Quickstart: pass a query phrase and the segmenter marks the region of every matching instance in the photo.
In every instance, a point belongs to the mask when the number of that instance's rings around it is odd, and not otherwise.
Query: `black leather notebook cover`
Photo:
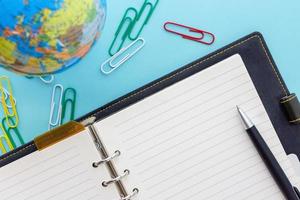
[[[86,115],[76,120],[79,122],[93,116],[99,121],[104,118],[117,112],[122,109],[135,103],[173,84],[215,64],[235,54],[240,54],[246,66],[256,88],[277,133],[285,149],[288,154],[293,153],[300,157],[300,125],[294,125],[290,124],[279,101],[284,97],[289,95],[289,92],[280,74],[261,34],[256,32],[249,35],[217,51],[191,63],[167,75],[144,86]],[[5,155],[0,158],[0,167],[8,164],[37,150],[34,142],[31,142]]]

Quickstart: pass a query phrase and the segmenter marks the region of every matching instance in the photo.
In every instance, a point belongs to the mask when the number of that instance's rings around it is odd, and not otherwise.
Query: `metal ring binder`
[[[96,147],[100,154],[102,158],[102,160],[93,163],[93,167],[96,168],[100,165],[102,164],[106,164],[110,173],[111,177],[116,177],[112,179],[107,181],[103,181],[102,184],[103,187],[106,187],[111,184],[115,184],[117,188],[121,198],[118,200],[130,200],[134,197],[139,193],[139,189],[138,188],[134,188],[130,193],[128,192],[127,191],[123,182],[123,178],[129,175],[130,172],[127,168],[122,175],[119,175],[113,162],[114,158],[118,156],[120,156],[121,153],[118,149],[111,157],[105,147],[104,143],[103,142],[100,137],[96,128],[93,124],[95,119],[94,118],[90,118],[85,122],[93,138]]]
[[[100,165],[111,161],[115,158],[121,155],[121,152],[118,150],[117,149],[113,155],[101,160],[97,162],[95,162],[93,163],[93,167],[96,168],[100,166]]]
[[[106,187],[111,184],[121,180],[125,177],[129,175],[130,172],[127,168],[122,175],[120,175],[117,177],[107,181],[103,181],[102,184],[103,187]]]
[[[125,197],[123,197],[119,200],[130,200],[134,197],[139,193],[139,190],[136,188],[134,188],[132,192],[132,193]]]

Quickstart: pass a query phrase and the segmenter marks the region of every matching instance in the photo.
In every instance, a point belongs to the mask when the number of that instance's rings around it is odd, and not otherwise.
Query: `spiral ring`
[[[123,174],[117,177],[107,181],[103,181],[102,184],[103,187],[106,187],[111,184],[119,181],[125,177],[129,175],[130,171],[127,169],[125,169]]]
[[[102,164],[109,162],[115,158],[121,155],[121,152],[118,150],[117,149],[113,155],[101,160],[97,162],[95,162],[93,163],[93,167],[96,168],[100,166]]]
[[[134,188],[132,192],[132,193],[125,197],[123,197],[119,200],[130,200],[139,193],[139,190],[136,188]]]

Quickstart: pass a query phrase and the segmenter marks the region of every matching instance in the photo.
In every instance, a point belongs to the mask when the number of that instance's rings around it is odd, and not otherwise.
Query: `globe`
[[[9,70],[26,75],[44,75],[59,72],[66,69],[74,64],[84,57],[101,34],[101,30],[105,22],[106,8],[106,0],[0,0],[0,66],[4,67]]]

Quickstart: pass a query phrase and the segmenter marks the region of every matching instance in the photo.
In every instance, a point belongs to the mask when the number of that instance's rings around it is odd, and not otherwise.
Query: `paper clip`
[[[2,153],[3,154],[4,154],[10,151],[11,150],[15,149],[14,148],[8,136],[5,132],[2,126],[3,125],[0,125],[1,127],[2,135],[0,135],[0,149]]]
[[[164,29],[168,32],[178,35],[182,36],[182,38],[198,42],[203,44],[210,45],[214,43],[215,39],[215,35],[209,32],[191,27],[176,23],[172,22],[166,22],[164,25]],[[199,35],[198,37],[194,36],[188,35],[181,33],[169,28],[169,26],[181,27],[182,28],[188,29],[188,31],[194,33],[198,33]],[[207,35],[210,36],[211,40],[209,41],[205,41],[205,39]]]
[[[142,38],[139,38],[133,42],[126,47],[123,48],[113,56],[101,64],[101,71],[105,74],[107,75],[111,73],[118,68],[127,61],[141,50],[145,45],[146,41]],[[122,55],[123,54],[133,46],[141,41],[140,47],[139,45],[133,52],[126,54],[125,54],[123,58],[121,57]],[[106,70],[104,66],[109,65],[109,70]],[[113,62],[117,60],[117,62],[115,63]]]
[[[42,82],[46,84],[49,84],[53,82],[55,78],[54,75],[49,75],[47,76],[41,76],[39,77]]]
[[[114,33],[114,38],[110,46],[109,51],[109,55],[112,56],[120,50],[124,44],[132,28],[132,25],[135,20],[137,16],[137,10],[134,8],[131,7],[126,10],[120,23],[115,34]],[[118,45],[115,52],[113,52],[113,51],[118,38],[121,32],[124,28],[125,27],[125,30],[121,38],[121,43],[120,41],[119,47]],[[130,12],[134,13],[133,14],[133,17],[130,17]],[[126,28],[125,25],[127,22],[128,24]]]
[[[154,4],[150,2],[148,1],[150,0],[145,0],[137,16],[134,20],[129,34],[128,36],[130,40],[135,41],[133,40],[137,40],[143,30],[145,26],[149,21],[151,17],[159,2],[159,0],[155,0],[155,2]],[[145,19],[140,28],[139,30],[138,28],[137,34],[133,37],[132,35],[134,28],[139,20],[140,20],[146,10],[147,7],[149,7],[149,9],[148,14],[147,14]]]
[[[64,122],[65,116],[66,118],[67,105],[70,104],[70,116],[69,120],[74,120],[75,116],[76,100],[77,93],[75,89],[73,88],[67,88],[64,92],[62,102],[62,109],[61,120],[61,124],[65,123]],[[72,97],[67,97],[70,96]]]
[[[10,95],[11,97],[11,94],[4,88],[3,88],[5,95],[5,100],[7,101]],[[14,101],[14,105],[18,104],[17,103],[16,99],[13,97],[12,97]],[[11,105],[7,104],[7,107],[11,109],[13,105]]]
[[[13,128],[8,127],[6,121],[5,117],[2,121],[2,123],[3,131],[5,132],[13,147],[13,148],[17,148],[17,145],[13,136],[14,134],[15,136],[18,140],[20,144],[20,145],[24,145],[25,143],[17,127]],[[12,123],[14,123],[12,118],[10,116],[9,119]]]
[[[59,126],[61,122],[62,104],[63,93],[64,91],[63,86],[59,84],[56,84],[53,88],[51,100],[50,111],[49,121],[48,128],[49,130],[53,128],[54,127]],[[56,94],[60,89],[58,103],[56,103],[55,98],[56,100],[55,96]],[[57,106],[56,120],[55,118],[54,120],[55,113],[54,115],[56,104]]]
[[[18,117],[18,113],[17,113],[15,101],[12,95],[12,87],[10,81],[8,77],[7,77],[4,76],[0,77],[0,84],[1,98],[1,102],[4,112],[5,117],[8,125],[10,128],[14,128],[17,127],[19,121]],[[11,122],[9,119],[9,117],[14,118],[15,120],[13,124]],[[5,89],[3,85],[5,83],[5,81],[8,88],[8,90]],[[7,99],[5,97],[7,94],[8,98]],[[7,100],[8,99],[9,103],[8,105]],[[11,109],[11,113],[10,111]]]

